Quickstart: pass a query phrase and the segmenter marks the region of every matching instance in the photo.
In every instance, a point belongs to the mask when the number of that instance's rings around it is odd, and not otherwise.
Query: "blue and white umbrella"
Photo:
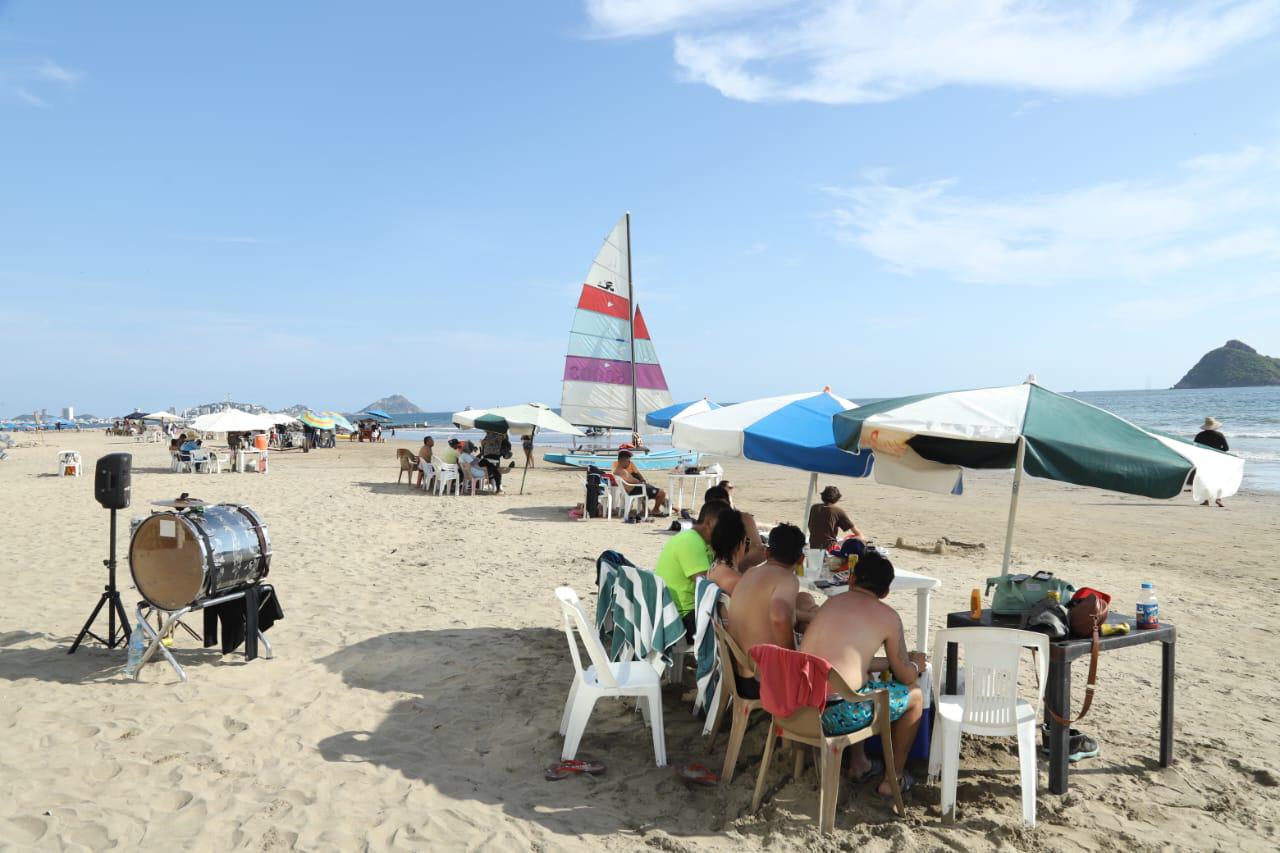
[[[651,426],[662,428],[669,428],[675,418],[711,411],[722,407],[717,404],[704,398],[698,400],[674,404],[648,413],[645,417],[646,423]]]
[[[856,408],[856,404],[825,389],[821,391],[752,400],[678,418],[672,422],[672,446],[723,456],[741,458],[807,471],[811,474],[804,518],[806,523],[819,473],[851,477],[865,477],[870,474],[873,458],[870,450],[853,456],[836,446],[832,423],[836,413]]]

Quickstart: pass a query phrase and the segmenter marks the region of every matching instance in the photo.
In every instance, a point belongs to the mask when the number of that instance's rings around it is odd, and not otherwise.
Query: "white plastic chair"
[[[624,521],[629,517],[633,505],[638,502],[641,508],[640,516],[642,520],[648,517],[647,489],[642,485],[639,494],[629,494],[628,490],[636,484],[629,486],[618,479],[615,489],[617,502],[620,508],[620,518]]]
[[[445,493],[451,486],[455,496],[459,494],[459,470],[457,464],[440,463],[436,466],[435,487],[435,494],[439,496]]]
[[[612,517],[614,504],[613,499],[614,489],[602,480],[600,491],[597,499],[603,511],[601,517],[608,519]],[[584,497],[583,504],[583,516],[582,520],[589,520],[590,516],[586,515],[588,482],[586,477],[580,477]]]
[[[427,462],[419,457],[419,469],[422,474],[422,487],[423,491],[430,491],[435,474],[435,469],[432,463]]]
[[[603,697],[620,698],[634,696],[652,735],[656,763],[660,768],[667,765],[660,680],[658,672],[647,662],[639,660],[611,662],[593,626],[582,611],[578,597],[572,588],[561,586],[554,591],[564,614],[564,627],[575,671],[574,681],[564,708],[559,731],[565,738],[562,753],[562,761],[574,758],[596,701]],[[574,632],[575,627],[593,665],[584,670]]]
[[[82,472],[81,454],[78,451],[70,450],[59,451],[58,458],[58,476],[64,476],[69,475],[77,477],[81,476]]]
[[[1037,755],[1035,733],[1038,709],[1043,703],[1048,666],[1049,640],[1045,634],[1005,628],[970,627],[942,630],[936,635],[934,662],[941,668],[933,683],[936,713],[930,752],[929,778],[936,783],[941,769],[941,809],[944,820],[954,820],[961,734],[966,733],[989,737],[1017,736],[1018,742],[1024,824],[1034,827],[1036,818]],[[1018,697],[1018,670],[1021,651],[1026,647],[1034,648],[1038,675],[1038,696],[1034,704]],[[959,644],[964,660],[964,686],[961,695],[941,694],[946,679],[946,648],[949,643]]]

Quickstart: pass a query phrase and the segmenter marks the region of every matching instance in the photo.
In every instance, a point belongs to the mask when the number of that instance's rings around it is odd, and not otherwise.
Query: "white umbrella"
[[[159,411],[145,416],[142,420],[146,421],[151,420],[156,420],[164,422],[178,421],[185,420],[181,417],[166,411]]]
[[[503,407],[458,412],[453,415],[453,423],[459,427],[503,430],[534,434],[540,429],[582,436],[584,432],[557,414],[544,404],[536,403],[527,403]],[[528,468],[529,459],[527,456],[520,491],[522,495]]]
[[[269,430],[274,424],[267,418],[240,410],[231,407],[223,411],[199,416],[191,422],[191,427],[196,430],[202,432],[222,433],[227,432],[244,432],[262,430]]]
[[[279,413],[269,413],[261,417],[271,420],[272,425],[290,425],[300,423],[297,418],[286,413],[281,412]]]

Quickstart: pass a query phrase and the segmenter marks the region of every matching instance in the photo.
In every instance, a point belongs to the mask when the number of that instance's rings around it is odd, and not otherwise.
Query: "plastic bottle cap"
[[[1144,582],[1140,584],[1142,589],[1154,589],[1153,583],[1149,582]]]

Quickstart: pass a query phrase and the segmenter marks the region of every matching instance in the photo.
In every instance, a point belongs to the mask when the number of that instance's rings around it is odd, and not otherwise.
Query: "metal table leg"
[[[1046,712],[1049,728],[1049,791],[1055,794],[1064,794],[1068,788],[1069,727],[1059,724]],[[1071,667],[1069,662],[1051,657],[1048,672],[1047,708],[1051,708],[1064,717],[1070,714],[1071,704]]]
[[[1175,659],[1176,641],[1162,642],[1161,712],[1160,725],[1160,765],[1166,767],[1170,766],[1173,755],[1173,746]]]

